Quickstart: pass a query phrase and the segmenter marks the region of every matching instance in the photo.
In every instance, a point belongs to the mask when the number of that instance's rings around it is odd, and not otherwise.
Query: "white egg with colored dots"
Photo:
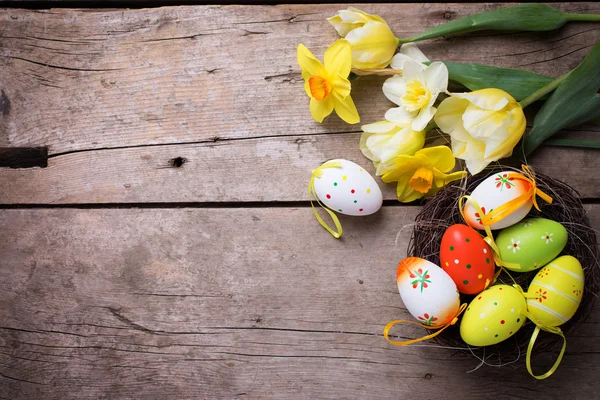
[[[314,179],[314,186],[315,192],[319,200],[326,206],[336,212],[347,215],[355,216],[368,215],[376,212],[382,207],[382,193],[374,178],[363,168],[355,163],[347,160],[339,159],[327,161],[323,166],[332,163],[339,162],[342,167],[324,168],[321,169],[321,176]]]

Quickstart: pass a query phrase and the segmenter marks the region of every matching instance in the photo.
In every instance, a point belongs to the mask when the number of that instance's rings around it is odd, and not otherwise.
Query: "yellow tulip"
[[[465,160],[467,168],[471,174],[476,174],[483,170],[488,164],[501,158],[509,157],[525,131],[526,121],[522,108],[514,98],[500,89],[490,88],[467,93],[454,93],[440,104],[434,118],[435,122],[442,131],[450,135],[452,139],[452,151],[457,158]]]
[[[368,14],[351,6],[348,9],[339,11],[337,15],[327,19],[334,27],[340,36],[349,41],[352,47],[352,65],[357,68],[364,69],[370,69],[383,68],[390,64],[399,43],[399,41],[395,36],[387,24],[380,16]]]
[[[360,144],[360,148],[364,156],[373,161],[376,168],[376,175],[380,176],[391,170],[395,164],[396,157],[400,155],[412,155],[423,147],[425,140],[425,131],[412,131],[410,124],[406,125],[397,124],[389,121],[380,121],[375,123],[364,125],[360,128],[365,132],[361,135]]]
[[[315,121],[320,122],[334,110],[342,120],[350,124],[357,124],[360,120],[357,109],[350,95],[351,85],[348,79],[351,68],[351,47],[348,41],[341,39],[333,43],[326,51],[324,55],[324,64],[317,60],[309,50],[302,44],[298,45],[297,52],[298,63],[302,71],[302,76],[305,81],[304,88],[306,93],[310,98],[310,108],[311,114]]]
[[[451,182],[462,178],[466,176],[466,171],[460,171],[452,173],[448,173],[455,167],[455,159],[450,149],[446,146],[436,146],[423,149],[417,152],[412,156],[401,155],[396,157],[393,169],[383,175],[382,180],[387,183],[393,182],[397,182],[397,192],[398,200],[402,202],[410,202],[426,196],[431,196],[438,192],[442,187]]]

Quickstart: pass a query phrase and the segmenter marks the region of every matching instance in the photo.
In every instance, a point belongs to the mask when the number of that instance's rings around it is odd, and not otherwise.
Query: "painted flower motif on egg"
[[[468,344],[474,346],[487,346],[496,344],[512,336],[522,327],[526,320],[527,306],[525,298],[521,292],[515,288],[507,285],[494,285],[484,291],[471,301],[461,320],[460,329],[461,338]]]
[[[573,317],[579,306],[583,294],[584,284],[584,275],[582,267],[578,260],[571,256],[561,256],[552,261],[540,270],[529,286],[527,303],[529,311],[535,322],[545,326],[555,327],[563,324]]]
[[[466,294],[477,294],[484,290],[493,280],[495,265],[490,247],[484,240],[479,233],[466,225],[460,224],[456,224],[449,227],[444,234],[442,238],[440,252],[440,262],[442,267],[454,281],[458,288],[459,292]]]
[[[416,319],[424,325],[431,328],[438,328],[446,325],[451,322],[458,312],[460,300],[456,286],[450,277],[438,266],[424,259],[415,257],[410,257],[403,260],[399,265],[397,271],[397,282],[399,293],[406,308]]]
[[[558,222],[542,218],[528,218],[510,227],[503,229],[498,235],[496,239],[496,243],[499,249],[501,259],[508,264],[505,268],[518,272],[527,272],[540,268],[552,260],[560,254],[566,245],[568,237],[567,229]]]
[[[329,161],[322,165],[326,165],[330,162],[341,162],[341,168],[323,168],[321,177],[315,178],[314,183],[315,193],[321,202],[334,211],[344,214],[353,216],[368,215],[376,212],[381,208],[382,202],[382,194],[380,189],[373,177],[365,170],[354,162],[338,159]]]
[[[506,203],[528,192],[531,188],[530,183],[522,179],[517,179],[514,175],[522,175],[512,171],[505,171],[495,174],[487,178],[478,185],[470,196],[481,208],[481,210],[477,209],[471,200],[467,200],[464,209],[465,218],[468,225],[476,229],[483,230],[484,226],[481,223],[481,218]],[[493,230],[501,229],[515,224],[523,219],[529,212],[532,206],[532,198],[503,219],[496,223],[492,223],[489,227]]]

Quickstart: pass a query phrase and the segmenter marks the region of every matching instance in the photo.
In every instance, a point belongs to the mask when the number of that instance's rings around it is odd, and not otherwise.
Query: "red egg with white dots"
[[[477,294],[484,290],[493,280],[495,265],[490,247],[484,240],[481,235],[469,226],[461,224],[456,224],[449,227],[444,234],[442,238],[440,252],[440,262],[443,269],[455,282],[460,293],[467,294]]]

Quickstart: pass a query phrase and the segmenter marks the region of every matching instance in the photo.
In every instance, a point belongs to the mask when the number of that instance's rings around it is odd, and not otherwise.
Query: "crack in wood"
[[[100,69],[77,68],[73,67],[67,67],[46,63],[35,61],[20,57],[16,56],[4,55],[0,55],[2,57],[19,60],[29,63],[45,67],[53,68],[61,70],[73,71],[80,72],[102,72],[119,71],[124,70],[124,68]]]

